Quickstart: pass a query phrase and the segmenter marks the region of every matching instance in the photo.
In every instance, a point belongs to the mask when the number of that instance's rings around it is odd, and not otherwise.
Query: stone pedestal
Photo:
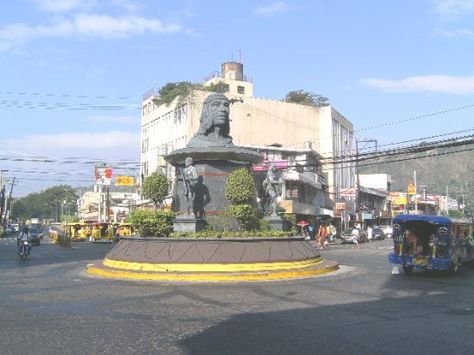
[[[192,232],[190,233],[198,232],[204,229],[205,225],[205,221],[201,218],[196,218],[191,215],[181,215],[176,217],[173,223],[173,228],[175,232]]]
[[[173,199],[173,210],[179,213],[186,213],[188,209],[188,203],[185,196],[186,187],[182,178],[182,169],[184,169],[184,162],[187,157],[191,157],[198,176],[197,182],[194,188],[195,192],[192,210],[196,216],[204,218],[215,215],[221,215],[231,203],[225,196],[225,190],[228,178],[234,171],[244,168],[250,170],[252,165],[261,161],[262,157],[254,151],[239,147],[234,146],[232,147],[185,148],[173,151],[164,158],[177,169],[176,173],[177,179],[174,186]]]
[[[284,230],[283,229],[283,220],[278,216],[266,216],[262,219],[267,222],[270,228],[270,229],[280,231]]]

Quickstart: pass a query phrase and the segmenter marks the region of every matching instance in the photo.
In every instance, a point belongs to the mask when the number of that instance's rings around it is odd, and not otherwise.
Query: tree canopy
[[[32,217],[54,219],[58,219],[63,215],[72,215],[77,213],[77,202],[78,196],[74,188],[68,185],[59,185],[47,189],[38,193],[33,193],[19,199],[13,201],[11,207],[11,215],[12,219],[20,219],[25,220]]]
[[[317,107],[323,107],[329,105],[329,99],[319,94],[316,94],[308,91],[300,90],[295,90],[289,92],[284,99],[285,102],[295,103],[305,105]]]
[[[169,186],[167,178],[163,174],[158,172],[153,172],[150,176],[146,177],[143,186],[143,193],[145,197],[150,199],[154,202],[155,206],[159,206],[163,202],[167,195]]]

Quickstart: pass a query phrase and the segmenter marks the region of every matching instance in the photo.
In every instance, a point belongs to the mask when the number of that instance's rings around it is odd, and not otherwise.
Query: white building
[[[231,129],[230,133],[236,145],[252,145],[261,146],[277,144],[288,149],[303,149],[308,142],[312,143],[312,148],[323,157],[323,170],[327,175],[330,196],[334,199],[341,189],[354,186],[354,165],[349,162],[354,146],[353,126],[347,119],[331,106],[316,107],[253,97],[253,82],[243,74],[243,67],[241,63],[230,62],[222,64],[221,72],[211,74],[204,82],[205,86],[219,83],[224,84],[228,98],[244,101],[237,101],[230,107]],[[177,98],[169,104],[157,105],[158,91],[153,89],[144,94],[142,106],[141,131],[141,173],[143,178],[160,169],[171,179],[174,171],[164,160],[164,156],[173,150],[185,147],[190,138],[197,132],[203,100],[209,95],[209,91],[193,90],[189,96]],[[334,158],[338,158],[338,164],[333,164]]]

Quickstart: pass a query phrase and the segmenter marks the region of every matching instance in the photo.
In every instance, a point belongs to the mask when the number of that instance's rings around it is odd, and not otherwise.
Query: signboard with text
[[[117,176],[115,179],[115,185],[118,186],[135,186],[135,181],[134,177],[130,176]]]
[[[96,166],[95,171],[95,178],[96,184],[109,186],[111,182],[112,176],[112,168],[104,166]]]

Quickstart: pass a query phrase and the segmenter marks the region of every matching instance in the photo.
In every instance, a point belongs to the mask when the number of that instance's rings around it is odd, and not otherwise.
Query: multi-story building
[[[289,149],[284,147],[266,146],[245,146],[245,148],[257,151],[263,158],[262,164],[252,166],[256,182],[257,192],[260,197],[265,194],[263,184],[268,169],[270,165],[275,166],[280,173],[282,184],[282,189],[280,197],[278,199],[279,205],[284,209],[286,213],[292,213],[297,215],[299,219],[308,219],[314,222],[317,217],[321,218],[333,216],[333,204],[327,192],[328,188],[326,175],[321,171],[321,156],[312,149],[309,143],[306,149]]]
[[[93,191],[87,191],[82,194],[77,201],[78,209],[78,216],[81,221],[90,222],[106,221],[113,222],[122,222],[128,216],[140,199],[139,193],[128,191],[129,192],[122,191],[100,192],[99,188],[95,186]]]
[[[235,144],[240,145],[270,146],[275,144],[288,149],[304,148],[306,143],[311,141],[313,149],[321,155],[324,161],[322,168],[327,177],[328,192],[333,200],[340,190],[354,185],[354,163],[344,162],[346,157],[349,162],[353,149],[353,126],[347,119],[331,106],[316,107],[269,99],[253,97],[253,82],[243,74],[243,67],[241,63],[230,62],[222,64],[221,73],[213,73],[204,80],[204,86],[220,83],[229,99],[234,99],[230,109],[231,133]],[[144,177],[160,169],[171,179],[174,172],[163,158],[174,149],[184,148],[189,140],[198,130],[202,104],[209,92],[201,90],[194,90],[187,97],[178,97],[168,105],[158,103],[158,91],[153,89],[144,94],[142,106],[141,133],[141,172]],[[338,162],[335,166],[331,160],[338,157]]]

